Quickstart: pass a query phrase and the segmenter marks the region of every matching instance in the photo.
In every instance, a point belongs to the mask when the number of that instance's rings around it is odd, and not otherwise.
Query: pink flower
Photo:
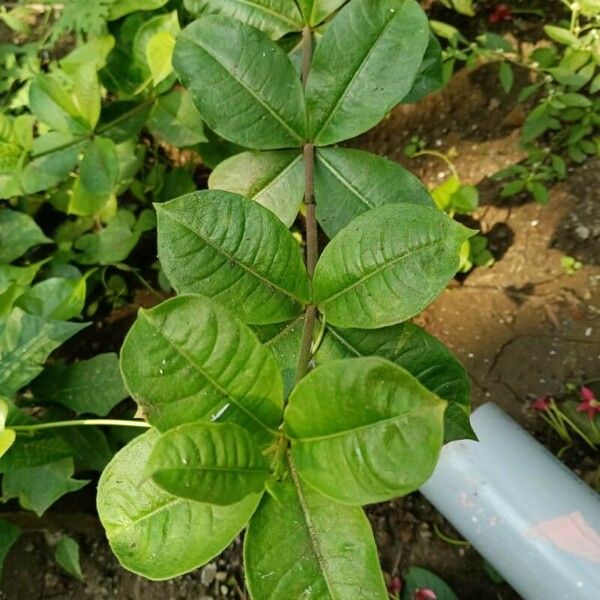
[[[414,591],[414,600],[437,600],[437,595],[433,590],[426,588],[420,588]]]
[[[500,4],[496,6],[494,11],[489,17],[489,22],[494,23],[498,23],[502,21],[508,21],[512,20],[512,12],[511,7],[506,4]]]
[[[388,587],[390,594],[394,595],[398,595],[401,592],[402,588],[402,582],[400,578],[401,577],[392,577]]]
[[[577,410],[579,412],[586,412],[590,420],[594,420],[596,415],[596,414],[600,414],[600,403],[595,396],[594,392],[590,389],[584,386],[580,390],[580,394],[583,401],[578,405]]]
[[[537,411],[543,412],[549,409],[551,402],[549,398],[547,397],[540,397],[532,403],[531,408]]]

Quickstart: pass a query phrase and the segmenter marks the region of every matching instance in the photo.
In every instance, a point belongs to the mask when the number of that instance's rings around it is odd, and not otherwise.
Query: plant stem
[[[144,421],[109,419],[84,419],[80,420],[76,420],[42,423],[30,425],[26,425],[8,426],[7,428],[18,432],[21,431],[25,432],[48,429],[81,426],[117,426],[128,427],[151,428],[150,424]]]
[[[318,235],[314,189],[314,168],[315,148],[313,143],[309,142],[304,144],[303,150],[305,169],[305,191],[304,200],[306,207],[306,258],[307,272],[311,282],[313,277],[318,257]],[[302,379],[309,370],[312,353],[312,343],[317,311],[315,304],[309,304],[305,310],[303,334],[296,375],[296,383]],[[309,76],[312,58],[312,31],[308,26],[303,29],[303,37],[302,83],[305,88]]]

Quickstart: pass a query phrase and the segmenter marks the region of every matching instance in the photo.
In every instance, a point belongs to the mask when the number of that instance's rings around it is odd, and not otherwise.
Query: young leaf
[[[42,231],[32,218],[28,215],[24,213],[4,208],[0,210],[0,263],[9,263],[20,257],[31,248],[36,245],[49,243],[53,242]]]
[[[446,403],[421,385],[415,378],[402,368],[384,359],[371,357],[334,361],[318,367],[302,380],[291,394],[285,417],[285,430],[292,443],[291,458],[302,479],[322,493],[343,503],[355,505],[383,502],[418,489],[433,473],[443,441],[443,415]]]
[[[500,81],[504,92],[508,94],[511,90],[513,86],[514,80],[514,73],[512,68],[510,64],[505,62],[500,63],[499,73]]]
[[[396,204],[383,206],[360,216],[337,235],[324,251],[316,269],[314,283],[315,300],[329,323],[342,327],[355,327],[372,329],[394,324],[407,320],[420,312],[441,292],[458,269],[460,249],[463,243],[474,233],[452,220],[436,209],[417,205]]]
[[[260,344],[251,330],[218,304],[202,296],[183,295],[167,301],[152,310],[140,310],[137,320],[128,334],[121,351],[121,367],[127,388],[143,409],[148,421],[162,431],[190,422],[202,420],[223,420],[232,421],[244,426],[264,439],[279,426],[283,402],[282,382],[275,360],[269,351]]]
[[[260,501],[261,494],[253,494],[236,504],[224,507],[195,502],[172,496],[157,486],[145,474],[146,463],[159,436],[155,431],[150,431],[138,437],[117,454],[102,474],[98,487],[97,507],[100,519],[105,528],[111,548],[125,568],[152,580],[164,580],[189,572],[208,562],[228,546],[247,523]]]
[[[174,66],[184,86],[188,88],[199,111],[212,130],[226,139],[246,147],[258,149],[272,149],[301,146],[305,139],[305,109],[301,84],[294,67],[283,50],[260,31],[227,17],[209,16],[194,22],[183,30],[177,41],[173,61]]]
[[[16,526],[6,520],[0,519],[0,576],[2,573],[2,569],[7,555],[10,549],[19,538],[21,534],[21,530]]]
[[[84,360],[67,366],[64,362],[57,362],[45,368],[41,375],[32,382],[31,388],[36,400],[50,403],[54,403],[62,405],[78,414],[92,414],[100,416],[105,416],[120,402],[129,396],[125,389],[119,367],[118,357],[113,353],[98,355],[88,360]]]
[[[51,277],[33,286],[17,299],[15,305],[31,314],[61,321],[66,321],[79,315],[84,308],[86,296],[86,278],[70,279],[58,277]]]
[[[39,74],[32,80],[29,92],[29,106],[33,114],[42,122],[59,132],[71,134],[77,136],[83,136],[90,132],[90,127],[78,110],[69,94],[58,80],[51,75]]]
[[[376,330],[342,329],[329,326],[316,356],[317,364],[322,364],[334,360],[365,356],[377,356],[387,359],[405,369],[425,387],[448,403],[444,418],[444,433],[446,442],[456,439],[474,439],[474,434],[467,423],[470,410],[471,387],[467,371],[442,343],[423,329],[411,323],[404,323],[399,325]]]
[[[341,7],[348,0],[299,0],[299,4],[306,23],[312,27],[315,27]]]
[[[418,179],[399,164],[363,151],[341,148],[319,148],[316,154],[315,175],[315,192],[318,199],[317,206],[317,217],[325,233],[332,238],[356,217],[369,210],[386,204],[399,203],[420,204],[431,207],[435,206],[428,191]]]
[[[178,497],[218,505],[229,505],[239,502],[249,495],[263,492],[269,473],[269,468],[262,454],[247,431],[233,423],[206,423],[198,422],[180,426],[169,431],[158,440],[150,456],[146,471],[161,488]]]
[[[43,370],[42,366],[49,354],[65,341],[88,325],[49,320],[26,313],[16,307],[6,319],[0,319],[0,395],[10,397],[39,374]]]
[[[16,432],[11,429],[2,429],[0,432],[0,458],[2,458],[11,448],[14,444],[16,440]]]
[[[83,216],[92,215],[102,210],[113,194],[119,174],[119,160],[115,144],[111,139],[96,137],[89,145],[85,152],[80,165],[80,173],[74,184],[71,198],[69,204],[69,213]]]
[[[304,164],[301,153],[295,151],[275,151],[271,152],[246,152],[238,154],[220,163],[209,178],[209,188],[236,193],[257,202],[272,211],[287,227],[291,226],[296,218],[304,193]]]
[[[194,292],[203,294],[221,302],[248,323],[262,324],[286,321],[298,315],[303,304],[309,301],[309,287],[306,272],[297,242],[286,228],[270,211],[250,200],[228,192],[206,191],[184,196],[164,204],[157,204],[159,257],[165,274],[176,291],[180,293]]]
[[[415,0],[352,0],[331,22],[316,49],[307,86],[307,107],[309,118],[311,139],[319,146],[329,145],[355,136],[373,127],[410,91],[429,42],[429,29],[426,16]]]
[[[186,147],[207,141],[201,117],[195,107],[187,91],[176,88],[158,98],[153,108],[148,121],[148,127],[151,133],[169,144],[178,147]]]
[[[72,538],[68,536],[63,536],[59,541],[56,547],[55,554],[55,559],[58,564],[70,574],[80,581],[84,581],[84,578],[80,563],[80,553],[78,543]]]
[[[172,63],[172,57],[175,45],[175,38],[171,32],[165,31],[160,31],[148,40],[146,47],[145,59],[151,71],[154,86],[157,86],[171,74],[173,70]]]
[[[3,499],[18,498],[20,504],[24,509],[34,511],[39,517],[57,500],[65,494],[78,490],[85,486],[90,480],[73,480],[74,467],[72,458],[66,458],[61,460],[36,467],[21,469],[10,470],[4,473],[2,483]]]
[[[388,598],[370,525],[362,509],[335,503],[296,479],[277,485],[277,500],[266,494],[251,521],[245,537],[244,554],[247,584],[253,599],[278,600],[282,598],[304,598],[308,589],[313,598],[344,600],[384,600]]]
[[[184,5],[189,12],[198,17],[214,14],[219,14],[234,18],[246,24],[261,30],[268,34],[272,39],[276,40],[288,33],[302,30],[303,22],[296,3],[288,0],[253,0],[249,2],[245,0],[184,0]]]

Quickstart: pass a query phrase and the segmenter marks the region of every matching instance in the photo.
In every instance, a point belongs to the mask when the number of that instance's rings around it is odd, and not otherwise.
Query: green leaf
[[[288,228],[295,220],[304,195],[305,182],[304,177],[304,162],[301,154],[296,151],[274,151],[272,152],[246,152],[238,154],[220,163],[209,177],[209,188],[236,193],[257,202],[272,211]]]
[[[98,232],[82,235],[76,243],[74,248],[81,252],[75,256],[79,263],[89,265],[104,265],[118,263],[126,259],[138,242],[143,232],[153,228],[148,224],[153,216],[152,211],[143,211],[137,221],[133,213],[122,208],[104,229]]]
[[[277,499],[266,494],[251,521],[245,537],[244,554],[247,584],[253,598],[264,600],[279,600],[283,598],[311,598],[345,600],[386,600],[388,596],[379,565],[376,547],[370,525],[362,509],[335,503],[296,479],[277,485]]]
[[[319,146],[333,144],[355,136],[373,127],[397,104],[409,93],[419,69],[429,42],[429,29],[426,16],[414,0],[353,0],[331,22],[316,49],[306,91],[311,138]]]
[[[299,0],[299,4],[306,23],[312,27],[315,27],[341,7],[348,0]]]
[[[157,86],[171,74],[173,70],[172,63],[172,57],[175,45],[175,38],[170,32],[162,31],[155,34],[148,42],[146,48],[146,54],[145,58],[151,72],[154,86]]]
[[[16,432],[11,429],[4,429],[0,431],[0,458],[2,458],[11,448],[14,444],[16,440]]]
[[[319,148],[316,154],[315,175],[315,191],[317,199],[317,216],[320,224],[327,235],[332,238],[356,217],[376,207],[388,204],[399,203],[419,204],[433,207],[434,204],[428,191],[418,179],[400,165],[386,159],[363,151],[341,148]]]
[[[32,382],[31,388],[36,400],[50,403],[54,403],[62,405],[78,414],[92,414],[100,416],[105,416],[120,402],[128,396],[119,369],[118,357],[113,353],[98,355],[89,360],[85,360],[68,365],[62,362],[55,363],[45,368],[41,375]]]
[[[32,194],[44,191],[64,181],[78,163],[79,154],[88,142],[85,140],[77,141],[69,135],[56,132],[51,132],[34,140],[34,149],[38,148],[39,156],[34,152],[32,160],[26,165],[21,174],[21,184],[26,194]],[[53,143],[49,147],[41,149],[39,142],[45,139]]]
[[[167,432],[159,439],[150,456],[146,471],[161,488],[178,497],[218,505],[229,505],[239,502],[249,495],[261,493],[270,474],[269,467],[248,431],[232,423],[205,423],[199,422],[180,426]]]
[[[152,110],[148,123],[148,127],[151,133],[169,144],[178,147],[192,146],[201,142],[207,141],[204,131],[202,119],[186,90],[175,88],[157,100]]]
[[[377,328],[402,322],[416,315],[440,293],[458,270],[461,245],[474,233],[433,208],[409,204],[382,206],[358,217],[335,237],[322,254],[316,269],[314,281],[315,302],[326,316],[328,323],[342,327]]]
[[[452,208],[452,197],[459,190],[461,185],[459,177],[455,174],[453,174],[434,189],[431,194],[436,206],[443,211],[450,211]]]
[[[52,277],[33,286],[17,299],[15,305],[31,314],[61,321],[65,321],[80,315],[84,307],[86,298],[86,278],[71,279]]]
[[[84,581],[84,577],[81,569],[79,545],[74,539],[68,536],[63,536],[59,541],[56,547],[55,554],[55,559],[58,564],[70,574],[80,581]]]
[[[303,379],[291,394],[285,417],[285,432],[292,441],[291,458],[302,479],[322,493],[343,503],[355,505],[382,502],[418,489],[432,475],[443,441],[443,416],[446,403],[424,387],[404,369],[384,359],[370,357],[334,361],[318,367]]]
[[[42,231],[32,218],[28,215],[24,213],[4,208],[0,210],[0,263],[10,263],[23,255],[31,248],[39,244],[51,243],[51,241]]]
[[[445,582],[429,571],[418,567],[411,567],[404,577],[405,586],[403,589],[402,600],[414,600],[416,592],[420,589],[430,589],[435,595],[436,600],[458,600],[458,598]]]
[[[287,398],[291,392],[294,386],[299,354],[301,346],[304,324],[304,315],[301,315],[291,322],[262,326],[256,328],[256,333],[260,342],[271,350],[279,366],[280,371],[282,375],[284,386],[284,397]]]
[[[11,405],[8,399],[0,396],[0,432],[5,429],[6,420],[8,416]]]
[[[144,21],[135,34],[133,42],[133,58],[136,63],[143,66],[146,71],[152,75],[152,66],[149,60],[158,60],[163,63],[165,57],[150,56],[150,43],[158,34],[165,33],[169,34],[173,41],[179,34],[180,28],[177,11],[173,11],[165,14],[160,14]],[[173,50],[173,46],[167,46],[168,53],[166,57],[169,68],[168,76],[172,70],[171,59]],[[165,47],[161,47],[160,50],[165,51]]]
[[[143,409],[148,421],[162,431],[187,423],[200,420],[223,420],[232,421],[258,433],[262,439],[270,436],[280,423],[283,402],[282,383],[276,362],[270,352],[260,344],[251,330],[218,304],[202,296],[183,295],[167,301],[152,310],[140,310],[138,318],[128,334],[121,351],[121,367],[127,388]]]
[[[583,94],[573,93],[564,93],[556,98],[563,104],[569,107],[578,107],[587,108],[592,106],[592,101]]]
[[[0,576],[2,573],[2,569],[7,555],[11,548],[21,535],[21,530],[16,526],[6,520],[0,519]]]
[[[109,20],[115,20],[134,12],[141,11],[149,11],[157,9],[166,4],[169,0],[116,0],[110,4],[110,11]]]
[[[309,302],[309,285],[299,246],[289,231],[270,211],[250,200],[228,192],[206,191],[187,195],[164,204],[156,205],[158,220],[158,245],[160,261],[165,274],[176,291],[200,293],[220,301],[248,323],[261,324],[285,321],[299,315],[303,304]]]
[[[456,191],[451,194],[450,201],[450,206],[454,212],[461,214],[472,214],[478,208],[479,202],[479,193],[477,187],[470,185],[460,185]]]
[[[112,549],[123,566],[129,570],[153,580],[164,580],[189,572],[208,562],[229,545],[247,523],[260,501],[261,494],[250,495],[237,504],[224,507],[195,502],[172,496],[157,486],[145,474],[145,465],[159,436],[156,432],[150,431],[138,437],[115,456],[100,478],[97,503],[98,512]]]
[[[425,387],[448,403],[445,415],[445,442],[463,438],[454,436],[463,432],[466,425],[470,431],[468,424],[471,400],[471,388],[468,374],[463,366],[441,342],[421,328],[411,323],[404,323],[399,325],[376,330],[343,329],[328,327],[316,357],[317,364],[348,358],[378,356],[386,359],[405,369]],[[472,429],[465,438],[473,439],[474,435]]]
[[[305,140],[305,109],[301,84],[294,67],[283,50],[260,31],[227,17],[209,16],[194,22],[183,30],[177,41],[173,61],[174,66],[184,86],[188,88],[199,111],[211,129],[226,139],[249,148],[270,149],[301,146]]]
[[[246,24],[261,30],[268,34],[272,39],[276,40],[288,33],[302,30],[304,24],[296,3],[287,0],[184,0],[185,8],[196,17],[203,17],[207,15],[216,14],[234,18]]]
[[[41,466],[67,458],[71,458],[73,453],[72,447],[62,438],[54,432],[38,432],[33,436],[18,436],[11,448],[0,460],[0,474],[20,469]],[[34,424],[39,422],[28,417],[24,418],[19,412],[20,419],[10,423],[11,425],[24,424]]]
[[[119,161],[116,147],[113,141],[107,138],[97,137],[89,145],[85,152],[80,165],[80,174],[73,187],[73,191],[69,204],[69,213],[82,216],[93,215],[102,210],[113,194],[119,174]]]
[[[60,428],[56,429],[56,436],[63,439],[69,447],[69,456],[73,458],[76,472],[87,471],[91,471],[102,472],[114,455],[115,449],[110,447],[106,436],[101,429],[97,427],[86,426],[84,427],[76,427]],[[131,435],[139,430],[133,430],[129,427],[128,431]]]
[[[76,333],[88,325],[55,321],[27,314],[16,307],[6,319],[0,319],[0,394],[5,396],[10,397],[39,374],[43,369],[42,365],[51,352]]]
[[[85,486],[90,480],[75,480],[71,478],[74,472],[73,460],[69,457],[61,460],[36,467],[21,469],[10,470],[4,473],[2,483],[4,500],[17,497],[22,508],[34,511],[39,517],[57,500],[65,494],[78,490]]]
[[[504,92],[508,94],[511,90],[513,86],[514,82],[514,73],[512,68],[510,64],[505,62],[500,63],[499,73],[500,81]]]
[[[81,114],[67,91],[55,77],[45,74],[40,74],[34,78],[29,89],[29,106],[33,114],[41,121],[58,132],[71,134],[77,136],[83,136],[90,132],[90,127]]]
[[[411,89],[408,93],[402,100],[402,104],[416,103],[428,95],[444,86],[443,63],[442,47],[436,36],[430,31],[429,42],[424,57]]]
[[[579,41],[578,37],[567,29],[552,25],[545,25],[544,30],[550,39],[564,45],[573,46],[578,45]]]

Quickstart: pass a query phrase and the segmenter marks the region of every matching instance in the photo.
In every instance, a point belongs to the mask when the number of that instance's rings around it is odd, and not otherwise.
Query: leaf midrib
[[[266,180],[265,182],[261,182],[260,188],[254,193],[250,197],[250,199],[255,200],[262,194],[266,192],[266,191],[273,186],[295,167],[302,159],[302,155],[298,154],[287,164],[280,170],[271,177]]]
[[[372,271],[361,277],[355,282],[329,297],[320,301],[319,304],[322,305],[329,303],[359,286],[388,268],[392,268],[398,263],[412,255],[429,249],[440,244],[444,244],[444,240],[440,239],[419,247],[411,249],[389,261],[377,267]]]
[[[376,205],[371,203],[366,197],[345,178],[340,171],[335,168],[323,155],[324,154],[318,152],[318,158],[331,173],[337,179],[353,194],[366,206],[370,209],[376,208]]]
[[[285,119],[278,114],[270,105],[257,94],[242,80],[237,77],[228,69],[226,65],[221,62],[216,55],[203,46],[199,41],[186,35],[187,40],[199,48],[212,58],[216,64],[220,66],[231,78],[262,106],[265,111],[271,115],[296,142],[304,143],[304,137],[296,132],[291,126],[286,123]]]
[[[152,326],[155,331],[182,357],[203,377],[220,393],[239,409],[247,415],[254,421],[267,431],[274,434],[274,430],[268,425],[262,421],[249,410],[236,398],[231,395],[228,390],[222,387],[220,383],[211,376],[186,352],[175,344],[149,317],[147,312],[140,312],[140,317],[145,318],[147,323]]]
[[[281,287],[265,277],[251,267],[242,262],[238,257],[227,252],[203,234],[186,223],[175,218],[173,214],[168,211],[164,213],[169,218],[194,234],[206,244],[215,250],[224,257],[226,258],[229,263],[233,263],[239,266],[251,275],[255,277],[268,287],[299,304],[302,305],[306,304],[306,301],[296,296],[291,292]]]
[[[311,136],[316,141],[329,124],[338,110],[340,105],[346,97],[350,88],[362,73],[386,32],[393,21],[401,12],[394,12],[389,20],[386,21],[384,26],[371,47],[359,65],[357,69],[355,69],[352,76],[346,85],[321,126],[318,132]]]

